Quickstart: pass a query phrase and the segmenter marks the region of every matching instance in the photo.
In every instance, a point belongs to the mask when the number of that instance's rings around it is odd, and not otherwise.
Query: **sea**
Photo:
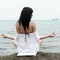
[[[50,34],[54,32],[56,35],[54,38],[50,38],[44,39],[44,41],[42,45],[40,47],[39,52],[48,53],[60,53],[60,20],[31,20],[36,23],[36,27],[38,27],[36,29],[39,36],[44,36]],[[17,53],[17,51],[13,44],[12,43],[8,38],[2,38],[2,36],[1,35],[5,33],[6,34],[12,37],[14,37],[16,34],[16,22],[19,20],[0,20],[0,56],[4,56],[9,55],[15,53]]]

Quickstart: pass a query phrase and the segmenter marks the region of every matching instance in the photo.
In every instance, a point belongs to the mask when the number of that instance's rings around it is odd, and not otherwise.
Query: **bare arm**
[[[41,36],[40,39],[40,40],[45,39],[50,37],[54,37],[55,35],[55,33],[51,33],[51,34],[45,36]],[[33,21],[32,25],[33,27],[33,32],[37,31],[36,30],[36,25]]]
[[[40,39],[45,39],[50,37],[54,37],[55,35],[55,33],[51,33],[51,34],[45,36],[41,36]]]
[[[10,36],[9,36],[6,34],[2,34],[3,39],[4,38],[7,38],[13,40],[14,40],[14,38]]]
[[[14,38],[10,36],[9,36],[6,34],[2,34],[2,35],[3,38],[7,38],[13,40],[14,40]],[[19,34],[19,25],[20,24],[16,23],[16,30]]]
[[[42,44],[44,40],[45,39],[50,37],[54,37],[55,35],[55,33],[51,33],[51,34],[44,36],[40,37],[40,40],[38,42],[39,45],[43,45]]]

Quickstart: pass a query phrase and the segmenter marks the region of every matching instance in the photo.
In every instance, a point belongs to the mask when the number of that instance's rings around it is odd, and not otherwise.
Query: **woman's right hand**
[[[2,34],[2,36],[3,38],[7,38],[7,35],[6,34]]]

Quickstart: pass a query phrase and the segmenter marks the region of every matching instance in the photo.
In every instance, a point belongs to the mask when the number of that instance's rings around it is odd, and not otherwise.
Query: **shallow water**
[[[36,22],[37,26],[37,31],[39,35],[45,35],[49,34],[53,32],[55,32],[56,36],[57,37],[52,38],[48,38],[44,40],[44,43],[40,46],[40,50],[38,51],[42,52],[55,53],[60,53],[60,49],[59,51],[60,47],[60,32],[59,34],[60,30],[59,27],[60,29],[60,19],[59,21],[55,20],[56,21],[50,20],[36,20],[33,22]],[[15,26],[15,25],[17,21],[18,20],[0,20],[0,35],[4,33],[8,34],[9,35],[14,37],[16,33]],[[10,40],[6,38],[7,39],[5,39],[0,36],[0,56],[4,55],[8,55],[14,53],[18,52],[17,51],[15,47],[13,45]]]

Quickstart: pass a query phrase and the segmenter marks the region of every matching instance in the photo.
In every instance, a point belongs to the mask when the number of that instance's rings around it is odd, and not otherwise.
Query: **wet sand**
[[[20,56],[18,57],[16,53],[6,56],[0,56],[0,60],[60,60],[60,53],[46,53],[38,52],[36,56]]]

